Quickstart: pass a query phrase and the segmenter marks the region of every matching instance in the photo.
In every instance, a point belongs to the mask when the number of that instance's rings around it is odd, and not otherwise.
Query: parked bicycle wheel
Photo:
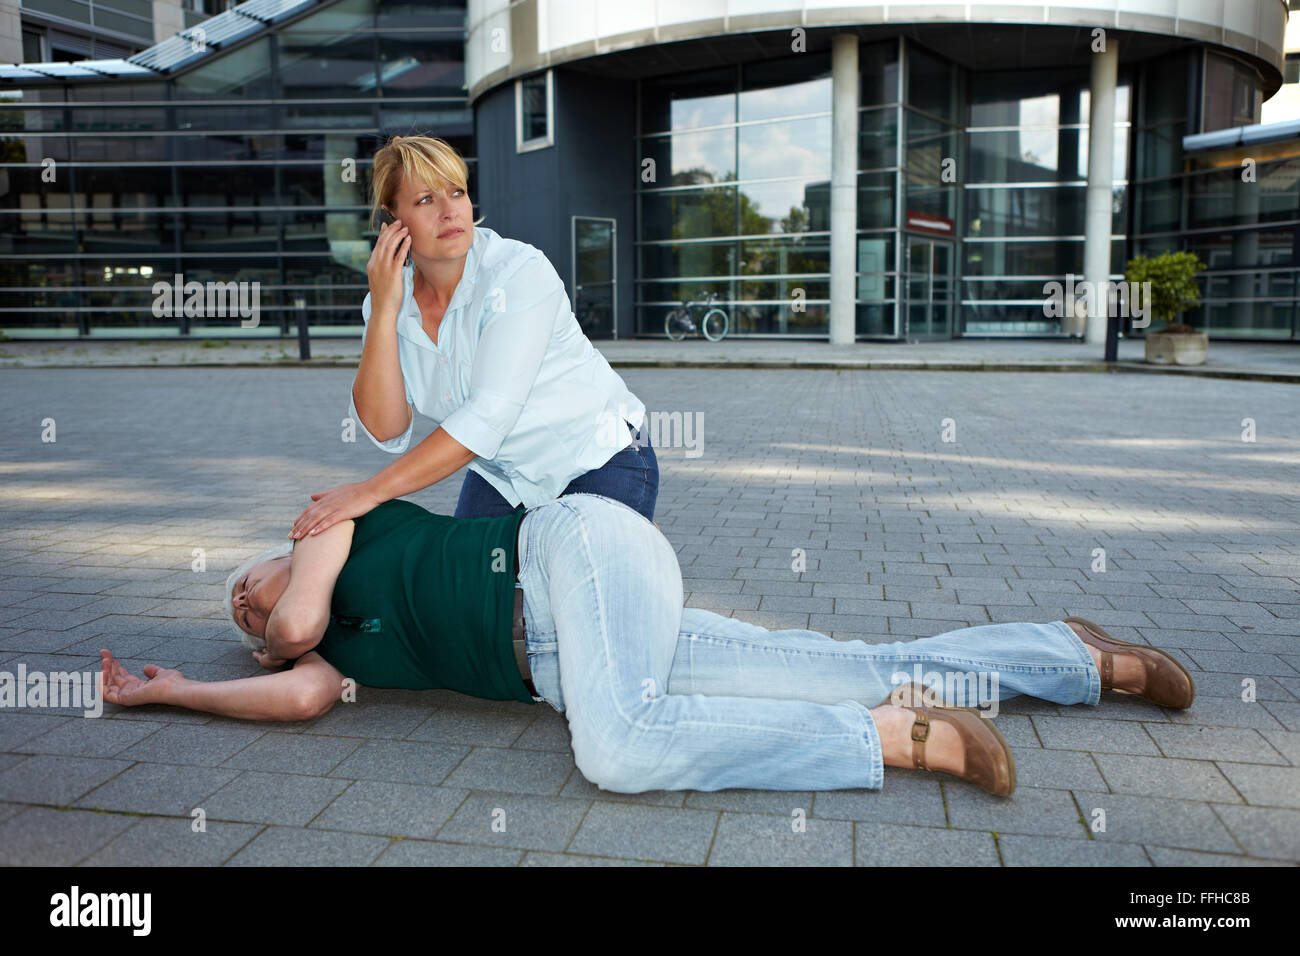
[[[708,341],[717,342],[724,338],[728,331],[729,323],[727,314],[723,309],[715,308],[707,312],[702,321],[702,333]]]
[[[689,315],[682,309],[672,309],[667,314],[665,322],[665,333],[670,340],[677,342],[684,339],[689,329]]]

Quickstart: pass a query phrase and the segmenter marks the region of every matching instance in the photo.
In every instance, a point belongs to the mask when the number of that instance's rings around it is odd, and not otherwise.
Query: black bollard
[[[304,297],[296,297],[295,304],[300,360],[305,361],[310,360],[310,346],[307,322],[307,315]]]

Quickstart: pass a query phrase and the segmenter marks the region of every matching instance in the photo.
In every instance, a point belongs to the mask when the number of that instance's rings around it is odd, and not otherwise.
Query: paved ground
[[[604,794],[574,768],[564,721],[546,706],[481,702],[454,694],[362,690],[362,700],[300,725],[254,724],[161,708],[107,710],[99,720],[40,709],[0,709],[0,863],[661,864],[1295,864],[1300,858],[1300,394],[1290,384],[1152,375],[628,368],[622,374],[652,410],[703,414],[703,455],[662,447],[658,521],[680,555],[690,603],[773,627],[815,627],[840,639],[899,640],[986,622],[1089,616],[1121,638],[1169,647],[1197,677],[1198,702],[1182,713],[1107,694],[1099,707],[1061,707],[1021,698],[1005,702],[996,723],[1015,749],[1020,789],[1004,801],[943,775],[889,769],[883,791]],[[363,477],[389,459],[373,447],[338,440],[351,372],[342,368],[6,369],[0,390],[0,671],[90,669],[105,645],[136,669],[148,662],[181,667],[188,676],[223,680],[259,672],[220,615],[219,585],[237,560],[281,538],[309,492]],[[458,475],[414,500],[449,513],[459,486]],[[791,549],[806,549],[807,572],[791,573]],[[491,829],[496,808],[506,811],[506,833]],[[205,549],[206,571],[191,570],[195,548]],[[205,813],[207,832],[192,832],[194,809]],[[1094,549],[1105,548],[1106,571],[1093,571]],[[1255,442],[1241,440],[1245,418],[1254,420]],[[808,816],[804,833],[791,827],[797,809]],[[950,417],[957,442],[940,439]],[[52,418],[56,442],[40,439]]]

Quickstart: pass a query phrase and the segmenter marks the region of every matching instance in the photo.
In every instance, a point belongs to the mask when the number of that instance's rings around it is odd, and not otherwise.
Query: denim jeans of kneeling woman
[[[528,659],[538,695],[567,717],[576,765],[588,780],[610,791],[747,788],[779,790],[880,789],[884,783],[881,742],[869,709],[882,703],[897,683],[892,676],[921,664],[928,673],[997,672],[998,700],[1024,694],[1061,704],[1098,703],[1101,677],[1085,645],[1065,622],[994,624],[965,628],[929,638],[884,644],[837,640],[811,630],[770,630],[700,609],[684,608],[681,572],[672,546],[652,524],[621,503],[588,494],[572,494],[529,510],[521,525],[519,556]]]
[[[559,497],[581,493],[604,496],[621,502],[648,520],[653,521],[659,481],[657,458],[645,428],[639,432],[628,422],[628,428],[636,438],[634,442],[616,453],[605,465],[574,478],[561,493]],[[493,517],[504,516],[514,510],[523,510],[522,504],[513,508],[492,485],[475,472],[468,471],[463,482],[455,512],[456,518]]]

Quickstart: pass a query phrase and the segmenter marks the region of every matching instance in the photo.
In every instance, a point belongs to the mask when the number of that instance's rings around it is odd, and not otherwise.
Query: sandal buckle
[[[911,741],[922,743],[928,741],[929,725],[929,720],[922,714],[916,714],[915,721],[911,730]]]

